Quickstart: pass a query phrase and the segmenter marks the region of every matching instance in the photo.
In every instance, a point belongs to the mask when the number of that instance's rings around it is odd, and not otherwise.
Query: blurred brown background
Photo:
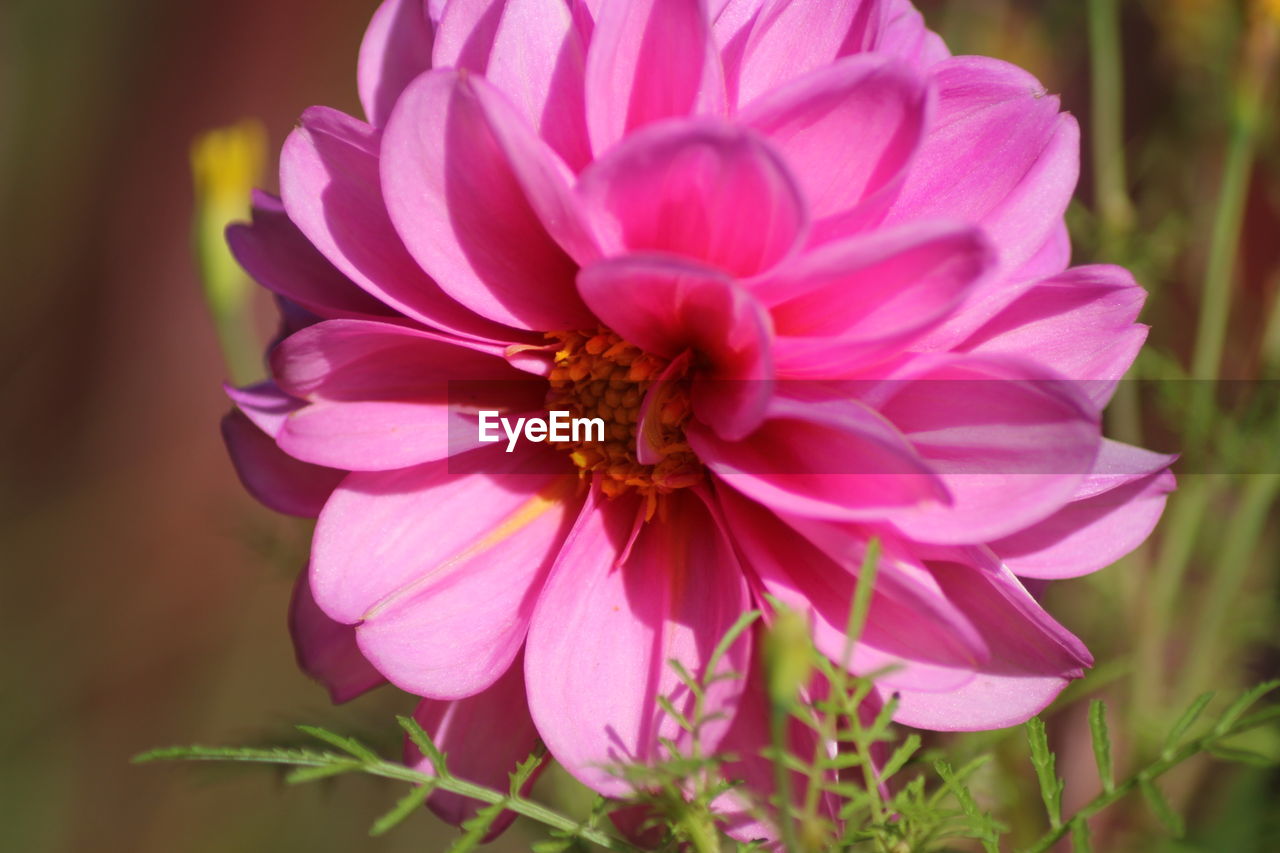
[[[367,826],[400,791],[366,778],[286,790],[272,773],[129,765],[129,756],[159,744],[285,741],[292,722],[329,722],[392,747],[390,716],[412,705],[390,689],[336,711],[295,668],[283,620],[292,576],[305,555],[306,528],[263,511],[243,494],[224,455],[216,425],[227,405],[218,386],[225,375],[191,260],[189,145],[203,131],[253,116],[265,122],[274,154],[299,112],[317,102],[356,112],[353,60],[374,0],[328,3],[282,0],[194,3],[151,0],[1,0],[0,13],[0,427],[0,849],[18,851],[435,850],[447,831],[423,815],[384,839],[367,839]],[[1185,165],[1189,184],[1213,173],[1224,135],[1218,117],[1178,113],[1178,99],[1211,98],[1231,50],[1203,11],[1215,3],[1127,3],[1128,86],[1140,132],[1154,138],[1135,173]],[[1042,77],[1088,125],[1087,41],[1081,2],[937,1],[920,4],[961,50],[986,52],[1021,63]],[[1259,178],[1248,207],[1247,282],[1255,304],[1238,315],[1241,340],[1259,339],[1277,253],[1275,182]],[[1190,272],[1203,264],[1203,245],[1167,249],[1153,233],[1147,266],[1168,278],[1152,311],[1164,324],[1153,339],[1176,355],[1195,323]],[[1169,186],[1167,208],[1175,210],[1201,190]],[[528,849],[516,831],[498,849]],[[1193,232],[1207,211],[1186,210]],[[1275,175],[1275,151],[1267,148],[1262,161]]]

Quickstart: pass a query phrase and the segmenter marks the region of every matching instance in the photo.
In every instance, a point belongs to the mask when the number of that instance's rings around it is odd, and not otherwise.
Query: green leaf
[[[922,741],[919,735],[912,732],[894,752],[879,772],[878,779],[883,782],[891,778],[905,766],[920,748]]]
[[[306,725],[299,725],[295,727],[303,733],[344,751],[357,758],[367,762],[378,762],[382,759],[370,749],[352,738],[335,733],[321,727]]]
[[[158,761],[187,760],[220,761],[316,766],[350,762],[350,758],[303,749],[289,748],[212,747],[195,745],[189,746],[160,748],[137,755],[132,759],[132,763],[146,763]]]
[[[1056,776],[1056,758],[1049,747],[1045,725],[1042,719],[1035,717],[1028,721],[1026,726],[1032,761],[1040,788],[1042,798],[1052,826],[1056,828],[1061,826],[1061,804],[1064,782]]]
[[[397,716],[396,721],[422,755],[427,758],[438,776],[446,776],[446,768],[445,755],[439,749],[429,735],[412,716]]]
[[[370,830],[370,836],[381,836],[402,822],[423,805],[432,792],[432,788],[426,785],[414,787],[396,803],[392,809],[375,821]]]
[[[713,676],[721,659],[725,656],[733,645],[763,614],[758,610],[752,610],[741,615],[720,640],[708,660],[706,671],[708,678]]]
[[[540,743],[538,748],[518,764],[514,772],[509,775],[509,792],[514,797],[521,796],[521,793],[543,762],[546,754],[545,748]]]
[[[1181,739],[1199,717],[1215,695],[1213,691],[1208,691],[1199,696],[1178,719],[1166,737],[1162,750],[1162,756],[1166,758],[1170,757],[1176,749]]]
[[[1209,753],[1220,759],[1261,768],[1271,768],[1280,766],[1280,759],[1265,755],[1257,752],[1216,744],[1212,744],[1207,747]]]
[[[495,822],[505,809],[505,803],[497,803],[485,807],[479,810],[475,816],[463,823],[464,834],[449,848],[449,853],[469,853],[480,845],[491,830]]]
[[[1110,793],[1114,788],[1114,770],[1106,714],[1106,705],[1100,700],[1096,699],[1091,702],[1088,717],[1091,732],[1093,749],[1104,792]]]
[[[1182,818],[1171,807],[1157,786],[1148,778],[1144,776],[1138,779],[1139,789],[1146,800],[1152,811],[1174,838],[1181,838],[1185,832],[1185,828]]]
[[[881,544],[879,538],[872,538],[869,543],[859,570],[852,603],[846,626],[846,641],[841,661],[843,669],[848,669],[853,649],[861,635],[868,615],[875,584],[881,549]]]
[[[1247,710],[1264,696],[1280,687],[1280,680],[1272,680],[1258,685],[1247,691],[1228,708],[1214,728],[1214,733],[1219,735],[1227,733]]]
[[[337,762],[332,764],[313,767],[301,767],[291,771],[284,777],[287,784],[298,784],[320,780],[354,771],[363,767],[360,763],[353,761]]]

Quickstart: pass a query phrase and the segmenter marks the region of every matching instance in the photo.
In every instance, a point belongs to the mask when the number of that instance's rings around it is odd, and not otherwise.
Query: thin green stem
[[[1235,91],[1223,177],[1212,226],[1209,253],[1202,289],[1199,321],[1191,371],[1192,379],[1213,380],[1220,378],[1236,265],[1236,257],[1242,229],[1249,177],[1252,171],[1266,101],[1276,58],[1276,25],[1265,18],[1250,29],[1243,62]],[[1206,437],[1213,415],[1212,387],[1208,382],[1196,385],[1190,436],[1199,441]]]
[[[1088,0],[1091,69],[1093,174],[1102,254],[1108,259],[1116,259],[1123,250],[1133,225],[1133,208],[1128,193],[1123,135],[1124,97],[1122,56],[1118,0]]]
[[[1218,742],[1250,729],[1273,722],[1275,715],[1265,710],[1238,721],[1224,730],[1216,728],[1205,734],[1186,743],[1150,764],[1142,770],[1108,791],[1104,791],[1073,814],[1070,819],[1051,829],[1029,847],[1023,849],[1022,853],[1044,853],[1074,830],[1076,826],[1112,805],[1144,783],[1152,782],[1176,766],[1194,756],[1204,752]]]
[[[1216,490],[1217,478],[1201,475],[1186,479],[1171,499],[1164,523],[1165,534],[1149,583],[1148,595],[1138,603],[1136,618],[1140,627],[1138,638],[1138,663],[1133,680],[1134,699],[1133,706],[1139,720],[1164,706],[1167,640],[1179,594],[1192,559],[1201,526]],[[1143,726],[1137,725],[1135,731],[1145,731]]]
[[[1255,565],[1255,550],[1280,491],[1280,474],[1256,474],[1248,477],[1239,504],[1226,527],[1219,559],[1212,574],[1199,625],[1199,637],[1192,647],[1182,683],[1186,693],[1205,689],[1212,678],[1212,671],[1217,664],[1233,602],[1237,600]]]
[[[155,750],[133,759],[138,763],[166,760],[230,761],[306,767],[343,767],[347,770],[418,785],[424,785],[492,805],[497,805],[549,827],[571,835],[606,849],[623,853],[640,853],[640,848],[581,823],[531,800],[504,793],[445,774],[433,776],[403,765],[379,759],[373,760],[319,753],[258,751],[231,749],[180,748]]]

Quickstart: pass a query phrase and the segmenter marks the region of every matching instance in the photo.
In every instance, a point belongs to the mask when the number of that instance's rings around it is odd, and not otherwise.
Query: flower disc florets
[[[576,418],[600,418],[605,423],[604,440],[561,443],[583,476],[599,472],[602,492],[611,498],[632,490],[647,497],[651,510],[660,495],[704,481],[703,467],[684,439],[684,427],[691,414],[687,379],[671,369],[671,360],[642,351],[602,326],[596,331],[556,331],[546,336],[560,345],[555,354],[547,401],[548,410],[567,410]],[[643,443],[652,453],[652,464],[641,463],[637,450]]]

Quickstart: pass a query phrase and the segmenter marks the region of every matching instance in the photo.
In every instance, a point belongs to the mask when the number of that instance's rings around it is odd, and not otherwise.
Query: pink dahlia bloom
[[[860,562],[872,537],[885,549],[866,627],[852,658],[856,674],[894,668],[876,682],[880,697],[897,694],[900,724],[945,731],[1014,725],[1039,711],[1092,662],[1083,644],[1042,609],[1024,583],[1089,574],[1134,548],[1153,528],[1172,484],[1168,458],[1103,439],[1099,413],[1146,336],[1135,320],[1145,295],[1123,268],[1071,267],[1063,214],[1078,177],[1078,126],[1029,73],[995,59],[951,56],[906,0],[447,0],[384,0],[360,47],[358,80],[365,121],[321,106],[307,111],[281,152],[281,199],[258,195],[252,224],[232,227],[228,240],[245,269],[279,297],[285,320],[265,384],[235,391],[224,433],[246,487],[272,508],[317,519],[310,569],[297,590],[292,620],[301,665],[344,700],[385,679],[424,699],[417,715],[443,741],[460,775],[497,784],[538,739],[582,782],[609,796],[628,791],[607,765],[655,759],[661,739],[685,740],[655,700],[691,701],[667,660],[702,674],[712,648],[739,616],[774,596],[807,615],[819,649],[837,656]],[[606,421],[603,441],[480,445],[474,413],[486,407],[516,418],[557,408]],[[748,756],[765,736],[757,685],[722,679],[712,691],[704,747],[727,743]],[[742,637],[723,666],[750,672],[757,637]],[[437,799],[436,808],[458,820],[467,803]]]

